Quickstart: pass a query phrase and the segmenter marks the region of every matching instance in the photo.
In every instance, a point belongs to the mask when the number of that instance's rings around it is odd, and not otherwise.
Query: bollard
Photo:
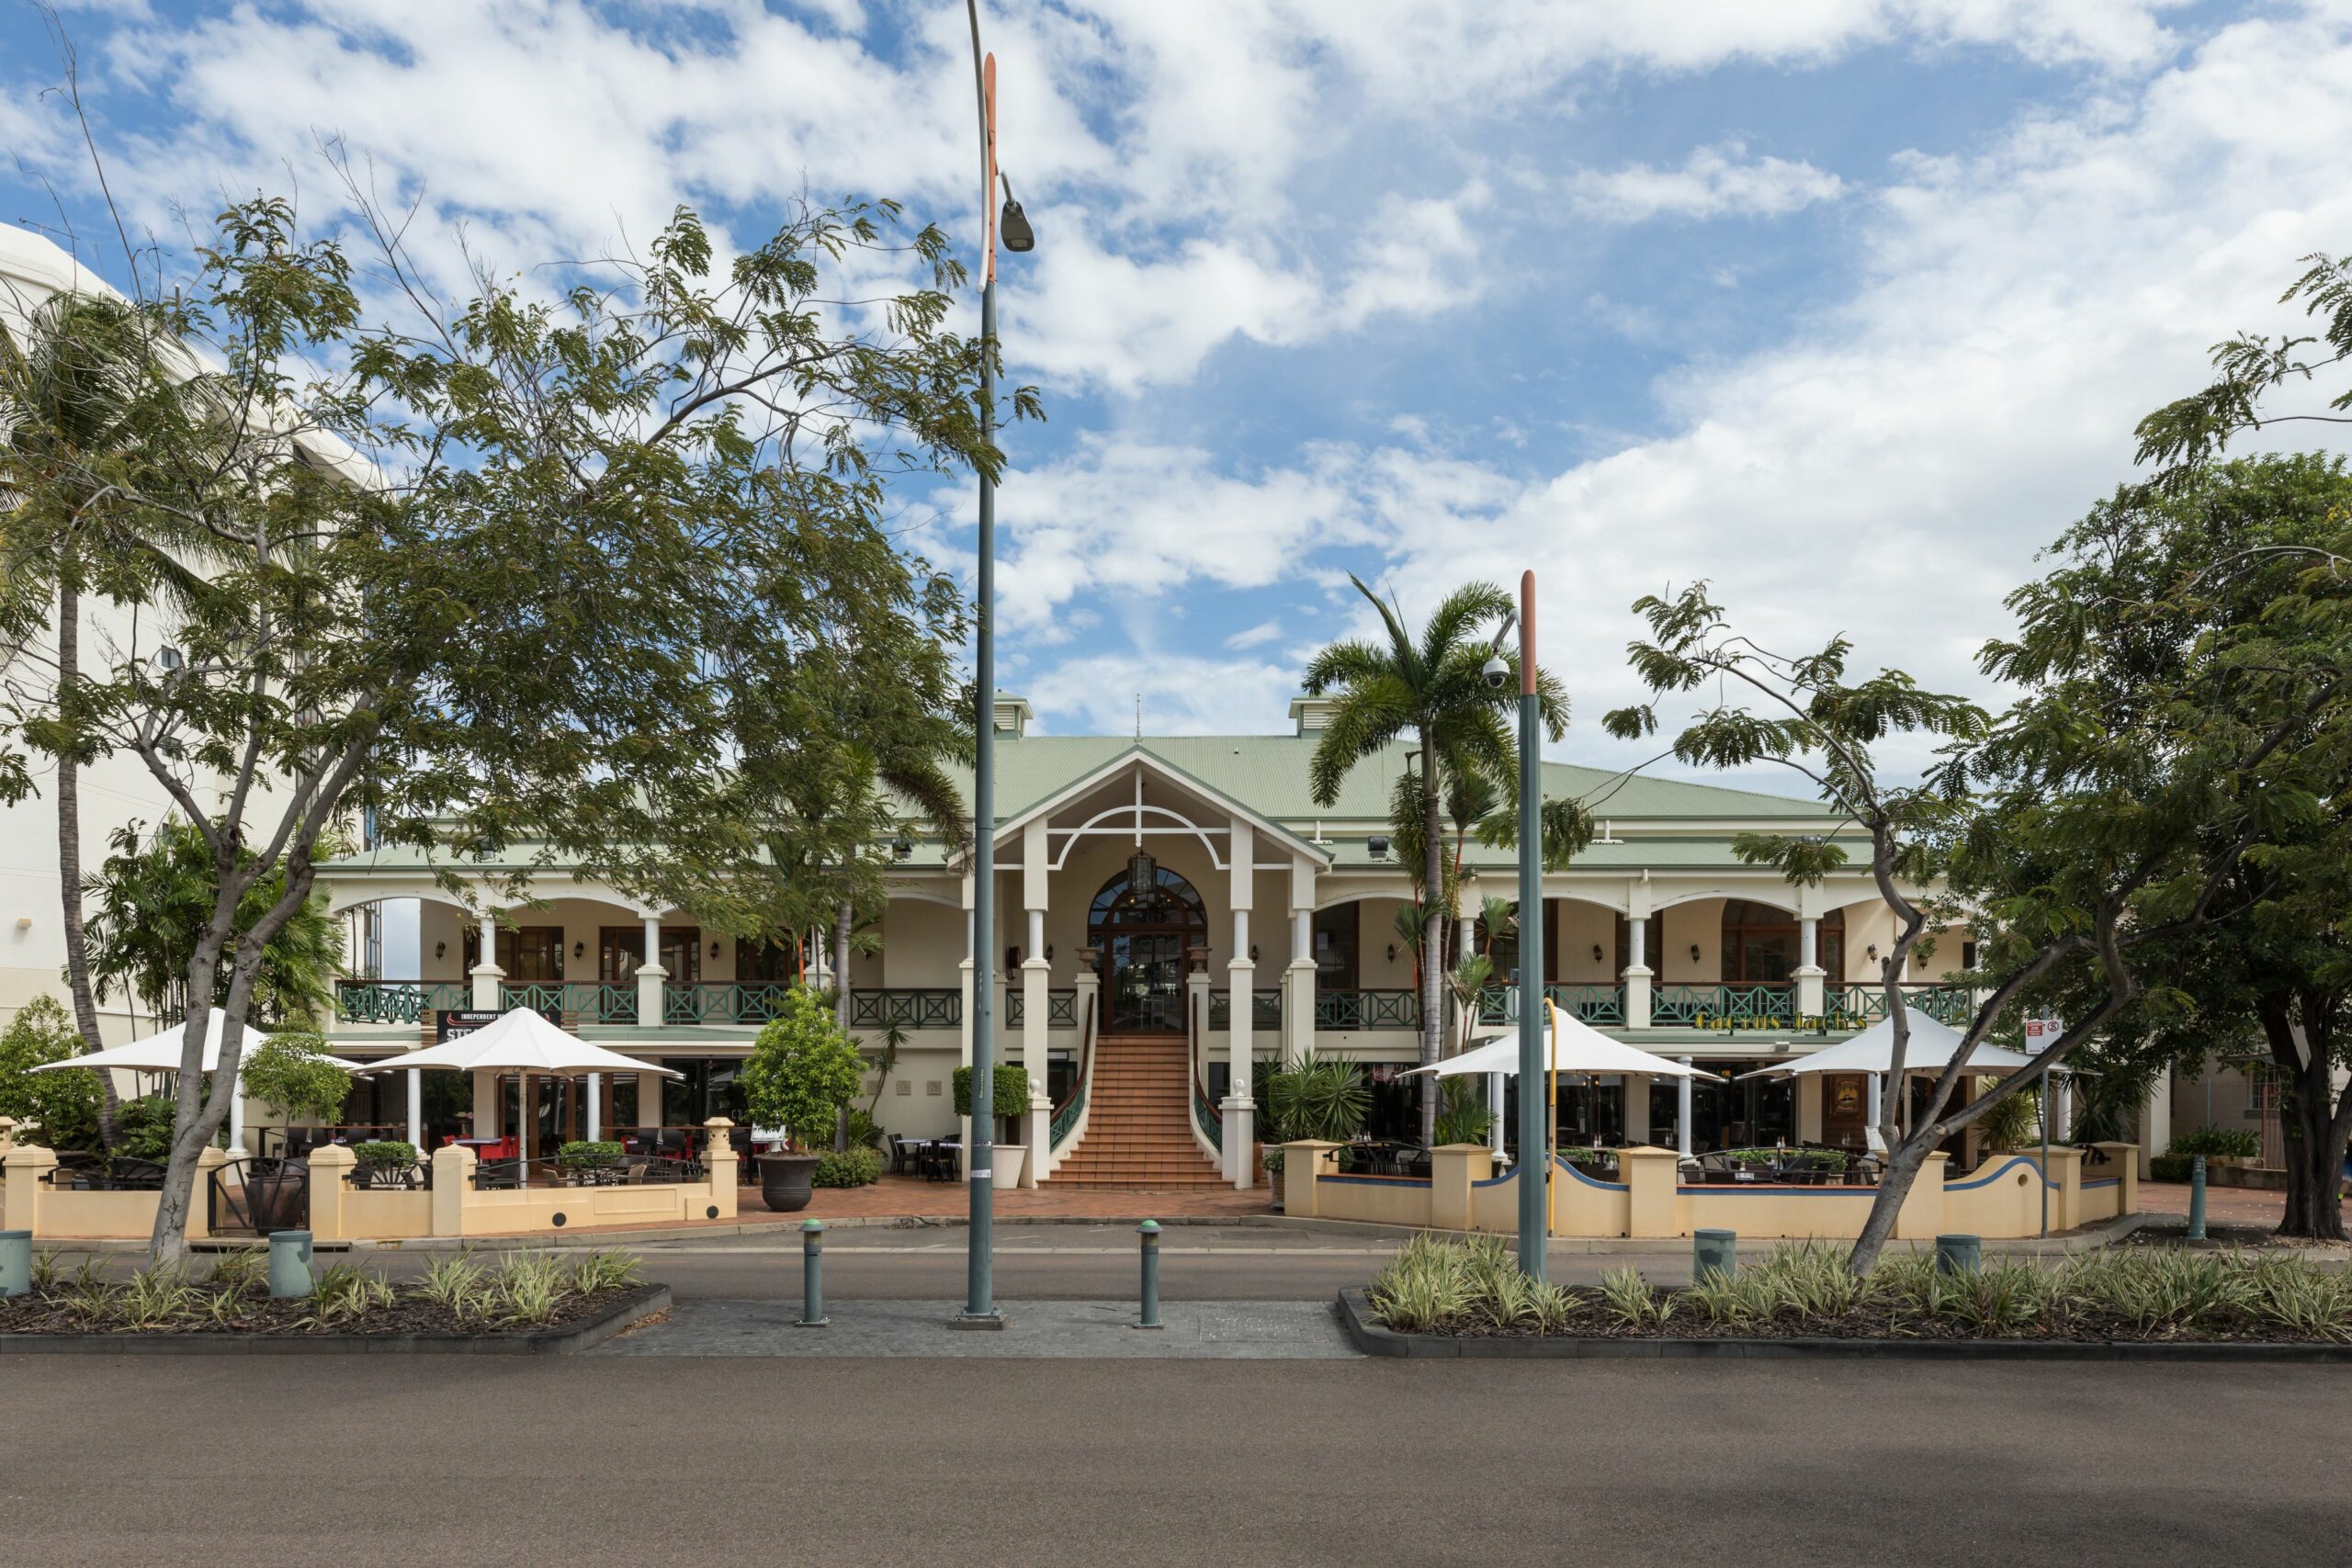
[[[828,1326],[829,1321],[824,1310],[822,1281],[822,1241],[824,1227],[821,1221],[812,1219],[804,1223],[802,1229],[804,1243],[804,1297],[802,1316],[796,1322],[796,1326]]]
[[[28,1229],[0,1231],[0,1299],[11,1298],[28,1293],[31,1287],[31,1231]]]
[[[1159,1315],[1159,1275],[1160,1227],[1156,1221],[1146,1220],[1137,1227],[1140,1237],[1140,1319],[1134,1327],[1156,1330],[1163,1327]]]
[[[1736,1275],[1736,1233],[1731,1230],[1701,1228],[1694,1231],[1693,1283],[1704,1282],[1712,1274],[1728,1281]]]
[[[1973,1234],[1939,1235],[1936,1243],[1936,1269],[1939,1273],[1947,1275],[1978,1271],[1982,1264],[1981,1238]]]
[[[268,1279],[271,1297],[280,1299],[308,1296],[314,1291],[311,1270],[311,1232],[305,1230],[281,1230],[268,1235]]]
[[[2205,1156],[2200,1154],[2193,1156],[2192,1164],[2187,1239],[2192,1241],[2207,1240],[2206,1211],[2207,1183]]]

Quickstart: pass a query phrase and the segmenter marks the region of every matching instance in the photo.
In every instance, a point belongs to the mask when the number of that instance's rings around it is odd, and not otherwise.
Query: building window
[[[1317,967],[1317,988],[1321,991],[1352,991],[1360,988],[1359,948],[1362,905],[1354,901],[1317,911],[1312,918],[1312,953]]]
[[[1727,984],[1784,984],[1792,981],[1802,962],[1801,931],[1797,919],[1784,910],[1744,900],[1726,900],[1723,910],[1721,938],[1721,980]],[[1843,910],[1833,910],[1818,920],[1816,963],[1834,982],[1843,982]]]

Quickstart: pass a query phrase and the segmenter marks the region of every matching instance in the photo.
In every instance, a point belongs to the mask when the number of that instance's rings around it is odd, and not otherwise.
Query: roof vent
[[[1301,737],[1325,729],[1339,701],[1337,697],[1302,695],[1292,698],[1287,711],[1295,723],[1295,733]]]
[[[1035,718],[1035,710],[1025,698],[1000,693],[995,697],[993,705],[993,726],[998,733],[1017,739],[1023,738],[1029,725]]]

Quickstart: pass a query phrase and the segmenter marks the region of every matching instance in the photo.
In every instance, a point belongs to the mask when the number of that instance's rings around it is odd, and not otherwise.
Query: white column
[[[1649,1107],[1651,1079],[1647,1075],[1627,1074],[1623,1076],[1624,1137],[1629,1145],[1646,1145],[1652,1135]]]
[[[245,1127],[243,1086],[241,1077],[231,1098],[228,1113],[228,1131],[229,1151],[232,1153],[243,1152],[244,1148],[244,1134]]]
[[[602,1135],[601,1096],[602,1074],[591,1073],[586,1079],[585,1140],[591,1142],[600,1141]]]
[[[661,962],[661,922],[658,916],[647,915],[643,921],[644,957],[636,974],[638,996],[638,1020],[639,1027],[657,1027],[665,1021],[663,985],[666,978],[666,970]]]
[[[1794,972],[1797,984],[1796,1010],[1801,1019],[1815,1019],[1825,1012],[1824,973],[1818,963],[1818,919],[1802,916],[1799,920],[1800,942],[1800,964]]]
[[[1646,925],[1649,912],[1645,888],[1636,884],[1634,896],[1629,901],[1628,922],[1628,962],[1621,973],[1626,1026],[1632,1028],[1650,1027],[1652,970],[1648,967],[1646,950]]]
[[[1493,1115],[1489,1134],[1490,1151],[1499,1158],[1505,1158],[1505,1142],[1507,1115],[1506,1076],[1499,1072],[1487,1074],[1487,1104]]]
[[[2141,1177],[2145,1179],[2149,1178],[2148,1159],[2166,1152],[2171,1141],[2171,1104],[2172,1075],[2170,1067],[2159,1070],[2151,1085],[2140,1118]]]
[[[405,1074],[408,1100],[408,1141],[422,1152],[424,1148],[424,1134],[422,1125],[422,1071],[411,1067]]]
[[[1285,1066],[1313,1048],[1315,1038],[1317,969],[1313,951],[1313,921],[1317,872],[1316,863],[1305,857],[1294,857],[1291,872],[1290,900],[1292,929],[1291,956],[1286,977],[1282,1054]]]
[[[1878,1131],[1883,1119],[1883,1075],[1874,1072],[1868,1075],[1866,1111],[1865,1147],[1869,1148],[1872,1137]]]
[[[1229,1089],[1220,1107],[1223,1113],[1223,1149],[1226,1175],[1238,1190],[1252,1188],[1255,1179],[1254,1107],[1251,1086],[1253,1058],[1254,964],[1250,955],[1250,918],[1255,881],[1254,830],[1245,820],[1234,817],[1228,822],[1234,940],[1228,975],[1230,1024],[1228,1035]]]
[[[1692,1156],[1694,1145],[1692,1103],[1693,1096],[1693,1079],[1685,1075],[1678,1079],[1678,1151],[1684,1157]],[[1691,1066],[1692,1058],[1687,1055],[1678,1058],[1685,1067]]]
[[[2052,1075],[2049,1111],[2049,1130],[2052,1142],[2058,1143],[2066,1140],[2072,1125],[2071,1104],[2071,1074],[2057,1072]]]
[[[476,1010],[494,1011],[501,1008],[500,985],[504,974],[496,962],[496,913],[485,903],[481,919],[479,961],[471,971],[472,1006]]]
[[[1050,964],[1045,954],[1048,871],[1047,825],[1041,818],[1026,825],[1023,837],[1023,889],[1026,919],[1026,937],[1021,977],[1024,1013],[1022,1036],[1022,1065],[1028,1077],[1029,1098],[1022,1111],[1024,1140],[1029,1149],[1021,1185],[1035,1189],[1041,1179],[1051,1138],[1052,1105],[1046,1090],[1049,1048],[1050,1006]]]
[[[662,1079],[654,1073],[639,1073],[637,1077],[637,1122],[639,1126],[657,1129],[662,1125]]]
[[[1795,1078],[1796,1142],[1815,1145],[1824,1141],[1824,1111],[1825,1090],[1824,1074],[1802,1074]]]
[[[494,1069],[479,1069],[471,1073],[473,1090],[473,1134],[479,1138],[495,1138],[503,1135],[502,1126],[503,1100],[498,1091],[498,1075]]]

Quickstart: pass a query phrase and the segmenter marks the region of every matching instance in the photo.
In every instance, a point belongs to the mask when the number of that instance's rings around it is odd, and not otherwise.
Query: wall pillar
[[[1314,1217],[1320,1213],[1317,1189],[1319,1178],[1335,1168],[1339,1144],[1326,1141],[1306,1140],[1283,1145],[1283,1209],[1287,1217]]]
[[[348,1145],[330,1144],[312,1151],[308,1157],[309,1227],[314,1241],[351,1240],[351,1229],[345,1218],[345,1207],[350,1190],[347,1178],[356,1165],[356,1156]]]
[[[1652,1079],[1647,1074],[1623,1074],[1623,1134],[1628,1145],[1647,1144],[1651,1136],[1650,1093]]]
[[[718,1117],[706,1120],[705,1162],[710,1185],[710,1206],[719,1211],[716,1216],[705,1214],[702,1218],[734,1219],[738,1212],[739,1157],[729,1136],[735,1124],[729,1118]]]
[[[214,1177],[230,1160],[230,1151],[208,1145],[198,1152],[193,1188],[184,1229],[184,1238],[190,1241],[209,1238],[210,1205],[209,1201],[210,1184]]]
[[[1931,1239],[1945,1228],[1945,1200],[1944,1190],[1949,1156],[1940,1150],[1930,1153],[1922,1164],[1898,1213],[1894,1233],[1895,1239]]]
[[[471,971],[471,1006],[476,1010],[495,1011],[501,1009],[500,986],[504,974],[496,962],[496,913],[486,903],[480,922],[481,944],[478,962]]]
[[[1649,966],[1646,947],[1646,927],[1649,912],[1645,888],[1636,885],[1634,897],[1629,900],[1627,964],[1621,973],[1625,1023],[1628,1028],[1648,1028],[1651,1023],[1651,990],[1653,972]]]
[[[41,1195],[49,1190],[46,1179],[58,1164],[54,1151],[40,1145],[12,1142],[4,1156],[0,1156],[0,1181],[5,1181],[5,1200],[0,1201],[0,1213],[5,1213],[5,1224],[0,1228],[28,1230],[40,1240],[39,1205]]]
[[[638,994],[638,1021],[640,1027],[656,1027],[665,1022],[664,983],[668,975],[661,961],[661,921],[655,915],[644,918],[644,958],[635,976]]]
[[[2147,1100],[2142,1108],[2139,1118],[2139,1138],[2140,1158],[2137,1168],[2143,1179],[2149,1175],[2148,1159],[2166,1152],[2171,1141],[2172,1072],[2169,1066],[2159,1070],[2150,1087]]]
[[[471,1149],[452,1144],[434,1152],[430,1200],[431,1216],[430,1234],[435,1237],[461,1237],[464,1234],[463,1213],[465,1195],[471,1190],[479,1159]]]
[[[1629,1235],[1635,1237],[1666,1237],[1680,1234],[1678,1206],[1679,1156],[1668,1150],[1646,1147],[1629,1147],[1619,1152],[1619,1168],[1629,1192]]]
[[[1435,1229],[1463,1231],[1473,1229],[1474,1184],[1492,1176],[1492,1153],[1481,1145],[1442,1145],[1430,1150],[1432,1169],[1430,1226]]]
[[[1797,1013],[1801,1019],[1817,1019],[1825,1014],[1824,971],[1818,964],[1818,919],[1811,916],[1799,919],[1800,948],[1800,964],[1794,971],[1797,997]]]

